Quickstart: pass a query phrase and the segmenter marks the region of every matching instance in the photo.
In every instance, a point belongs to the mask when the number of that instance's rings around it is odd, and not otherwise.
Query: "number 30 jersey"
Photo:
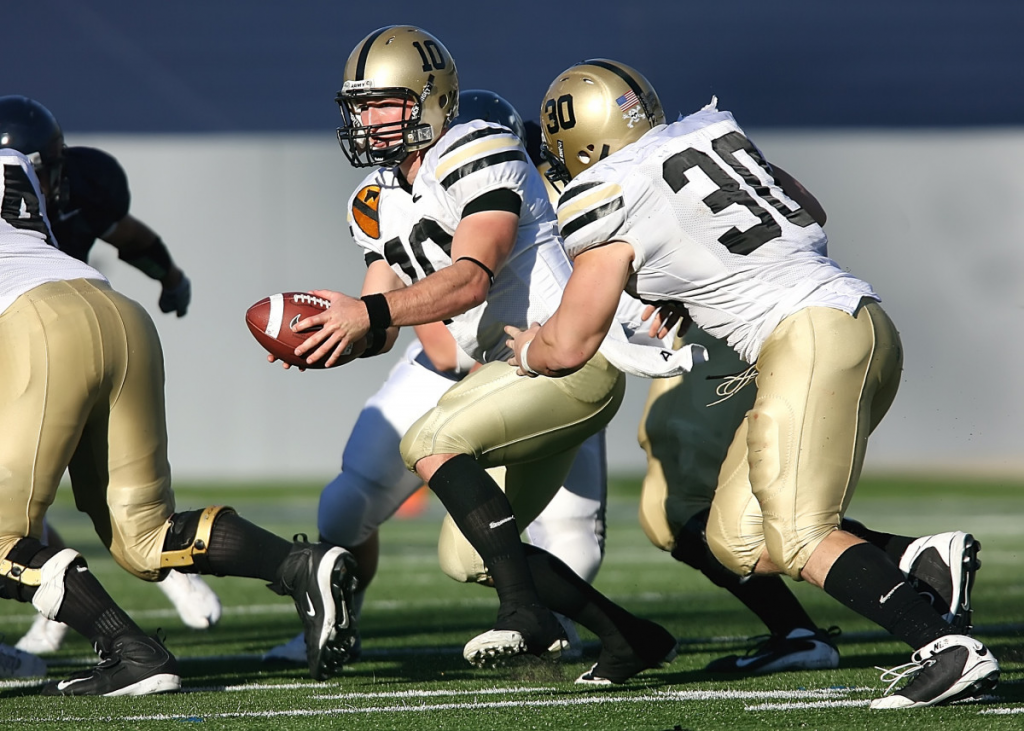
[[[605,242],[624,241],[634,248],[633,272],[626,292],[645,301],[675,300],[684,303],[697,326],[712,335],[726,340],[747,362],[754,363],[765,339],[785,317],[809,306],[826,306],[854,313],[862,297],[879,299],[869,285],[839,268],[827,255],[827,238],[821,226],[779,187],[759,150],[748,140],[729,112],[718,111],[713,104],[672,124],[654,128],[644,137],[578,175],[560,196],[557,214],[560,231],[570,258]]]
[[[532,322],[545,322],[557,308],[571,268],[558,236],[553,212],[543,182],[516,136],[505,127],[477,120],[450,128],[427,153],[411,188],[393,169],[378,169],[365,178],[349,202],[349,225],[354,239],[365,251],[367,265],[383,258],[407,286],[452,263],[451,248],[454,232],[463,216],[478,210],[488,210],[485,195],[504,189],[512,191],[522,200],[517,240],[508,258],[495,275],[485,302],[445,323],[462,349],[479,362],[508,359],[513,353],[504,345],[507,337],[502,329],[507,323],[525,330]]]

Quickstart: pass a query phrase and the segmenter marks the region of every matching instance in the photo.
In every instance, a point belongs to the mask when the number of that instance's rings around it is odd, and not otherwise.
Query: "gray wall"
[[[116,154],[128,172],[133,192],[133,213],[159,231],[195,285],[190,315],[180,320],[157,312],[158,285],[118,261],[108,246],[97,244],[92,260],[120,288],[153,311],[165,347],[171,460],[178,478],[329,478],[338,468],[342,448],[361,405],[383,379],[394,356],[358,361],[335,371],[298,373],[269,365],[242,321],[246,308],[260,298],[279,291],[330,288],[357,293],[363,264],[346,231],[344,204],[360,176],[347,165],[331,133],[314,135],[132,136],[68,135],[69,144],[96,145]],[[841,264],[874,284],[905,339],[906,367],[902,389],[892,410],[872,440],[867,469],[953,470],[1024,474],[1024,384],[1016,375],[1024,356],[1022,341],[1024,193],[1017,162],[1024,159],[1024,129],[1011,130],[800,132],[747,130],[768,157],[803,181],[828,209],[831,253]],[[625,405],[611,427],[608,461],[615,472],[642,470],[643,458],[634,437],[648,384],[632,380]]]

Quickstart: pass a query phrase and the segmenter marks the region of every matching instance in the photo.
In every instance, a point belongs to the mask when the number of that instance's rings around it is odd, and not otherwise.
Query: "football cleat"
[[[948,532],[917,539],[909,546],[900,559],[899,568],[907,575],[912,586],[934,606],[955,629],[966,632],[970,631],[972,614],[971,595],[976,571],[981,567],[977,555],[981,545],[971,534],[960,532]]]
[[[506,661],[518,655],[531,654],[547,660],[557,660],[568,644],[563,628],[553,613],[543,606],[521,606],[498,614],[496,627],[472,639],[465,645],[463,655],[467,662],[480,668],[501,666]]]
[[[881,681],[890,683],[883,697],[871,701],[871,709],[913,708],[936,705],[974,696],[994,688],[999,679],[1000,669],[998,662],[983,644],[972,638],[962,635],[946,635],[913,652],[912,662],[890,669],[876,668],[883,671]],[[895,685],[904,678],[910,678],[910,682],[898,691],[893,692]]]
[[[262,659],[266,662],[281,662],[303,664],[307,662],[304,634],[299,633],[289,641],[275,646],[265,653]],[[354,637],[348,659],[349,663],[358,661],[361,656],[361,639],[357,630]]]
[[[760,675],[786,671],[818,669],[836,669],[839,664],[839,653],[832,639],[839,635],[839,628],[833,627],[827,630],[803,628],[797,628],[784,635],[768,635],[756,644],[744,655],[731,655],[713,660],[705,667],[705,671],[711,673]]]
[[[175,658],[158,639],[140,635],[127,635],[112,641],[106,640],[96,644],[95,648],[102,661],[88,670],[77,673],[65,680],[49,683],[43,687],[41,694],[59,696],[139,696],[178,691],[181,686]]]
[[[47,666],[45,661],[35,655],[4,643],[0,642],[0,678],[16,678],[42,676],[47,674]]]
[[[661,626],[648,620],[637,619],[636,632],[632,634],[634,639],[629,640],[625,651],[610,651],[607,644],[603,644],[597,662],[576,680],[577,684],[606,686],[614,684],[622,684],[642,671],[662,666],[673,661],[678,652],[678,643],[674,636]]]
[[[187,574],[172,570],[157,585],[173,604],[184,624],[194,629],[205,629],[215,625],[220,619],[222,610],[219,598],[210,586],[197,574]]]
[[[55,653],[60,647],[69,627],[65,624],[48,619],[39,613],[28,631],[20,638],[14,647],[25,652],[37,654]]]
[[[355,584],[353,572],[356,566],[354,557],[344,548],[323,543],[312,544],[297,539],[282,566],[280,583],[271,586],[276,592],[291,595],[303,624],[307,663],[311,677],[317,680],[323,680],[336,674],[351,657],[356,634],[355,619],[350,612]]]

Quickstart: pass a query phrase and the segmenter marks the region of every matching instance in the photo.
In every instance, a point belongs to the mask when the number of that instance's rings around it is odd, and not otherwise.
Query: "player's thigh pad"
[[[758,360],[758,395],[748,422],[747,444],[752,492],[761,506],[766,547],[772,562],[796,579],[819,543],[840,524],[861,471],[868,436],[894,399],[903,361],[898,333],[877,302],[862,305],[854,317],[834,308],[809,307],[785,319],[765,342]]]
[[[401,451],[405,464],[412,470],[421,458],[438,454],[470,454],[486,467],[539,460],[574,448],[606,426],[621,404],[625,388],[625,376],[598,353],[580,370],[564,378],[526,377],[516,375],[516,368],[504,362],[487,364],[451,388],[434,408],[413,425],[402,440]]]
[[[88,303],[81,295],[75,281],[45,283],[20,296],[0,317],[0,422],[3,432],[0,442],[0,496],[4,507],[0,511],[0,541],[11,545],[22,537],[41,538],[44,513],[53,501],[61,477],[68,464],[97,399],[109,398],[110,384],[104,364],[104,335]]]
[[[707,545],[717,560],[734,573],[744,576],[752,573],[764,550],[764,537],[762,523],[761,508],[750,487],[747,438],[748,422],[744,419],[737,430],[720,470],[719,481],[711,506],[706,529]]]
[[[169,517],[175,512],[167,453],[163,358],[158,334],[148,313],[134,301],[98,283],[86,283],[81,292],[91,304],[103,340],[102,365],[111,388],[98,399],[69,465],[77,507],[89,515],[100,537],[119,565],[140,578],[154,582],[160,575],[160,559]]]
[[[723,376],[734,375],[746,369],[747,365],[725,341],[710,336],[699,329],[691,328],[683,342],[705,345],[709,353],[709,362],[696,366],[692,372],[680,377],[652,380],[638,438],[648,457],[648,468],[644,478],[640,506],[640,523],[651,542],[666,551],[673,550],[676,536],[694,516],[708,509],[714,495],[721,466],[737,428],[754,401],[756,390],[751,384],[724,400],[715,392]]]

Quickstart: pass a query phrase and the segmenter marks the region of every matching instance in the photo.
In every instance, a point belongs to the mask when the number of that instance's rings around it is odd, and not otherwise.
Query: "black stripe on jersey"
[[[442,187],[446,190],[464,177],[487,167],[505,162],[516,161],[527,162],[525,151],[518,149],[490,155],[470,162],[456,169],[444,178],[441,182]]]
[[[442,158],[454,150],[477,139],[487,136],[505,134],[515,136],[509,130],[503,129],[488,128],[474,131],[460,138],[443,152],[440,156]]]
[[[378,215],[377,211],[372,208],[362,201],[357,198],[353,200],[353,208],[357,210],[362,214],[376,223],[379,223]]]
[[[463,218],[474,213],[486,211],[508,211],[520,216],[522,205],[522,198],[518,193],[508,188],[500,188],[486,193],[469,202],[463,209],[461,216]]]
[[[376,252],[366,252],[364,256],[364,261],[367,268],[376,261],[385,261],[384,257],[380,254]]]
[[[376,39],[386,31],[390,30],[393,26],[388,26],[380,29],[366,40],[360,52],[355,73],[355,81],[360,81],[364,80],[365,68],[370,49]]]
[[[612,201],[575,218],[566,224],[561,230],[562,239],[567,239],[575,232],[589,224],[611,213],[624,207],[624,203],[623,198],[619,197]]]
[[[567,190],[559,197],[558,204],[560,206],[575,197],[604,183],[598,182],[590,182],[571,187],[571,189]]]

